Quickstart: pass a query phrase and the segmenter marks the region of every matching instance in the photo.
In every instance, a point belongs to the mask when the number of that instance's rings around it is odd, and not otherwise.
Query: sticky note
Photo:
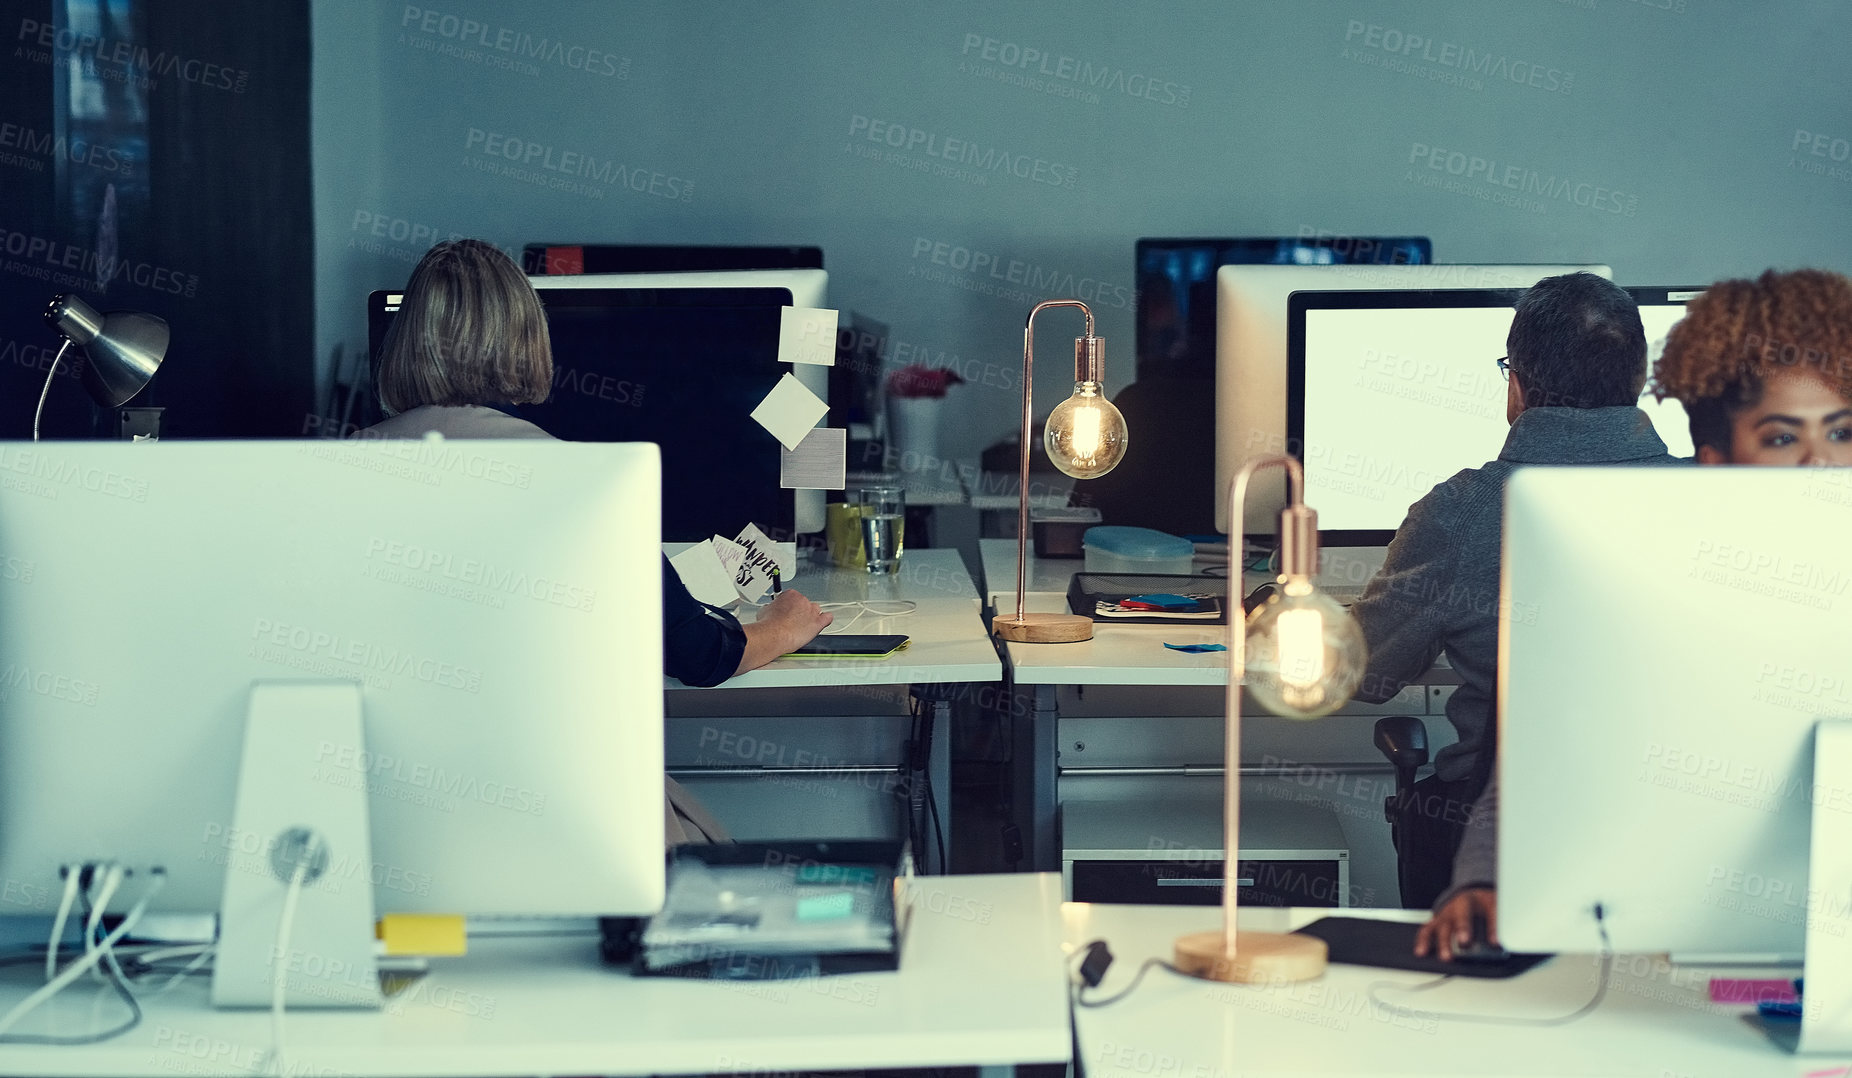
[[[774,436],[787,449],[796,449],[807,434],[828,411],[828,405],[797,380],[792,374],[783,375],[775,386],[753,411],[750,416]]]
[[[384,945],[384,953],[388,955],[462,955],[467,953],[467,936],[464,917],[459,915],[416,914],[388,914],[380,917],[376,927],[376,936]]]
[[[780,484],[782,488],[841,490],[846,488],[846,431],[840,428],[812,428],[796,448],[781,450],[780,463]]]
[[[710,541],[719,560],[729,575],[736,571],[745,554],[744,548],[732,540],[715,534]]]
[[[792,576],[795,566],[781,561],[775,544],[756,525],[748,524],[734,541],[743,548],[744,556],[734,575],[733,582],[739,595],[749,602],[757,602],[769,591],[774,567],[784,579]]]
[[[780,362],[833,366],[836,352],[838,317],[837,310],[795,307],[783,307],[782,311],[778,357]]]
[[[691,595],[700,602],[715,606],[725,606],[737,601],[738,596],[734,586],[732,573],[725,564],[711,541],[696,544],[670,558],[670,563]],[[730,546],[735,546],[728,540],[720,540]]]
[[[832,894],[801,898],[795,904],[795,919],[801,922],[836,919],[848,916],[854,912],[853,895],[849,892],[837,892]]]

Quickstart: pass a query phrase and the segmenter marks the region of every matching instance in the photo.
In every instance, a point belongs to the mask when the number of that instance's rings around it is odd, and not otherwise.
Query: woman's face
[[[1762,465],[1852,465],[1852,404],[1820,378],[1803,372],[1783,371],[1766,377],[1760,401],[1737,414],[1732,423],[1732,442],[1727,459],[1713,447],[1701,447],[1697,457],[1702,464],[1728,463]]]

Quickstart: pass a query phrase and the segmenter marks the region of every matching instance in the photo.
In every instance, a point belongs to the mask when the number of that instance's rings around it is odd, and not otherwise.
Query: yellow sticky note
[[[391,955],[459,956],[467,953],[467,939],[464,915],[386,914],[377,922],[376,935],[384,944],[384,954]]]

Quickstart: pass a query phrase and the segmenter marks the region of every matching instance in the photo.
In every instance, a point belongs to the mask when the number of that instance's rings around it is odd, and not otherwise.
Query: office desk
[[[1188,801],[1220,793],[1202,790],[1203,779],[1220,778],[1222,766],[1222,699],[1228,656],[1224,651],[1193,654],[1166,649],[1164,643],[1227,643],[1226,626],[1185,623],[1162,625],[1097,625],[1091,640],[1059,644],[1007,644],[1010,683],[1030,696],[1025,735],[1018,738],[1018,787],[1026,793],[1032,867],[1048,870],[1062,861],[1057,822],[1064,778],[1098,782],[1166,773],[1194,779]],[[1384,881],[1362,888],[1368,903],[1395,904],[1392,857],[1381,801],[1392,788],[1389,767],[1371,745],[1375,719],[1393,713],[1429,717],[1430,745],[1436,750],[1454,739],[1443,708],[1459,679],[1443,664],[1381,705],[1353,702],[1315,725],[1273,718],[1250,699],[1245,705],[1243,773],[1257,778],[1302,772],[1311,760],[1321,782],[1336,776],[1355,788],[1332,806],[1367,857],[1351,869]],[[1084,559],[1039,559],[1030,554],[1024,602],[1030,612],[1067,612],[1067,588],[1073,574],[1084,569]],[[1015,540],[985,540],[980,544],[987,597],[996,613],[1015,610]],[[1368,551],[1327,558],[1342,568],[1345,583],[1361,583],[1373,569]],[[1076,689],[1097,687],[1086,715],[1063,714],[1062,693],[1074,704]],[[1160,707],[1158,687],[1184,698],[1186,708]],[[1266,580],[1265,574],[1248,574],[1242,593]]]
[[[999,682],[1002,665],[980,614],[981,600],[956,550],[906,549],[897,574],[880,577],[815,561],[789,585],[817,603],[912,601],[917,609],[903,616],[878,616],[840,609],[827,633],[904,634],[912,639],[907,648],[885,659],[780,659],[709,689],[694,689],[665,677],[669,717],[669,771],[692,785],[709,784],[702,792],[722,818],[746,818],[773,831],[737,831],[741,838],[816,837],[821,826],[834,837],[858,837],[841,829],[850,823],[816,823],[818,812],[834,810],[847,822],[859,806],[901,791],[890,781],[912,731],[888,732],[914,700],[922,711],[922,739],[929,750],[925,772],[950,846],[952,839],[949,747],[950,707],[964,687]],[[788,824],[746,809],[741,780],[777,779],[810,801],[805,811],[793,810]],[[940,870],[935,849],[920,851],[923,867]],[[691,725],[686,719],[728,719]],[[740,618],[750,622],[755,612],[746,607]],[[731,815],[726,810],[729,798],[739,802]],[[799,828],[779,836],[778,827]]]
[[[1080,1060],[1088,1078],[1229,1078],[1234,1075],[1590,1075],[1656,1078],[1841,1075],[1844,1059],[1786,1054],[1740,1018],[1751,1008],[1708,1003],[1708,971],[1669,966],[1657,956],[1625,955],[1615,957],[1606,999],[1592,1013],[1564,1026],[1540,1027],[1394,1015],[1373,1008],[1368,994],[1373,984],[1412,986],[1434,980],[1430,975],[1333,964],[1321,979],[1278,986],[1219,985],[1152,970],[1131,996],[1104,1008],[1076,1008]],[[1597,960],[1593,955],[1563,956],[1507,982],[1457,979],[1422,993],[1382,989],[1381,997],[1400,1006],[1427,1011],[1546,1018],[1571,1014],[1593,997]],[[1176,935],[1219,928],[1218,909],[1070,904],[1064,908],[1065,936],[1070,945],[1105,938],[1116,959],[1096,994],[1116,993],[1149,956],[1169,959]],[[1243,928],[1288,931],[1316,919],[1326,911],[1250,909],[1241,913]]]
[[[667,978],[635,978],[599,965],[593,938],[476,941],[466,958],[444,960],[378,1012],[290,1011],[285,1024],[288,1075],[602,1075],[724,1073],[767,1075],[803,1070],[1060,1063],[1071,1056],[1066,982],[1059,942],[1059,882],[1051,875],[917,877],[911,884],[913,913],[899,970],[780,982],[708,982]],[[271,1042],[268,1011],[217,1011],[210,1008],[207,978],[196,978],[171,994],[148,998],[141,1026],[109,1042],[88,1047],[0,1047],[0,1072],[9,1075],[263,1075]],[[81,983],[52,1002],[54,1024],[36,1013],[14,1032],[84,1033],[116,1020],[122,1006],[112,995],[92,1013],[92,1000],[109,990]],[[34,984],[33,967],[15,967],[0,982],[0,1005],[10,1006]]]

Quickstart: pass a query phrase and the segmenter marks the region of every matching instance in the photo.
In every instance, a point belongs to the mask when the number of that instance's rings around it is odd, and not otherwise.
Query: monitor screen
[[[1523,289],[1546,277],[1584,271],[1610,279],[1610,267],[1598,264],[1444,264],[1440,265],[1234,265],[1221,267],[1216,276],[1216,319],[1215,524],[1220,531],[1230,532],[1227,500],[1231,480],[1244,464],[1258,457],[1287,453],[1287,347],[1288,301],[1295,292],[1440,289]],[[1271,468],[1258,473],[1247,497],[1242,532],[1266,542],[1274,534],[1285,499],[1284,472]]]
[[[1316,265],[1359,264],[1408,265],[1432,263],[1432,247],[1428,237],[1373,237],[1318,234],[1296,237],[1140,238],[1134,247],[1138,298],[1135,321],[1136,377],[1213,378],[1215,371],[1215,277],[1219,266],[1239,264]]]
[[[620,288],[537,288],[546,310],[554,360],[553,391],[545,403],[512,407],[511,411],[567,441],[653,442],[662,452],[662,542],[697,542],[719,534],[731,538],[750,522],[777,541],[789,541],[796,528],[794,491],[780,487],[781,445],[750,415],[791,366],[777,361],[782,307],[790,305],[790,292],[774,288]],[[376,357],[402,293],[376,291],[370,299],[370,333]]]
[[[823,250],[815,246],[662,245],[598,244],[534,244],[523,247],[523,267],[529,275],[555,275],[653,272],[813,269],[823,269]]]
[[[1507,436],[1506,385],[1494,361],[1503,355],[1519,289],[1338,292],[1295,294],[1289,303],[1288,444],[1305,465],[1307,503],[1315,507],[1328,542],[1346,545],[1387,545],[1414,502],[1462,469],[1478,467],[1496,458]],[[1634,289],[1652,355],[1697,289]],[[1675,401],[1657,402],[1648,394],[1640,402],[1671,454],[1688,458],[1693,452],[1684,409]]]

